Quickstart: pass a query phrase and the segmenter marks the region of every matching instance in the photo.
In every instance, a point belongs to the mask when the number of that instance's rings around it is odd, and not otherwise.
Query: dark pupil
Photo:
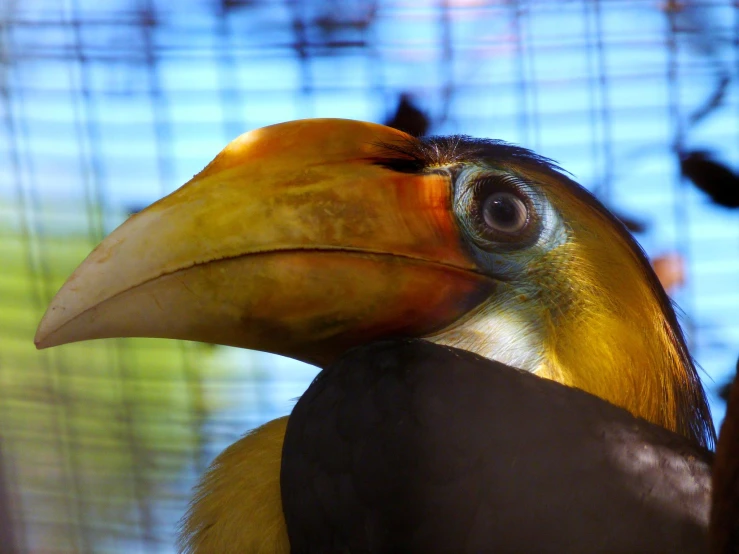
[[[485,222],[490,228],[505,231],[519,231],[522,224],[525,224],[525,208],[520,201],[514,196],[508,193],[496,193],[487,198],[484,204],[483,209]]]
[[[489,204],[488,213],[492,221],[503,227],[509,227],[514,226],[518,221],[519,215],[516,204],[509,198],[502,197],[492,198]]]

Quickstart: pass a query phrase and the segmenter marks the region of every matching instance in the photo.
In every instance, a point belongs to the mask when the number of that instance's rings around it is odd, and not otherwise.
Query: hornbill
[[[183,549],[192,552],[271,552],[380,551],[699,552],[704,550],[708,515],[711,447],[715,437],[705,396],[670,302],[637,244],[619,221],[552,161],[506,142],[457,136],[418,139],[381,125],[348,120],[313,119],[270,126],[239,136],[187,184],[126,221],[93,251],[56,295],[38,328],[35,342],[39,348],[95,338],[138,336],[195,340],[274,352],[324,368],[292,413],[254,430],[221,454],[203,479],[184,524]]]

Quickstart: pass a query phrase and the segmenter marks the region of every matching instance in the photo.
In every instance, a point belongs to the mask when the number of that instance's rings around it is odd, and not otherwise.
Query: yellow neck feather
[[[689,355],[672,306],[642,252],[627,233],[605,211],[570,204],[569,209],[578,209],[578,224],[570,228],[571,240],[548,253],[540,262],[541,269],[551,275],[553,266],[559,265],[562,282],[553,285],[555,298],[550,299],[544,334],[543,363],[538,373],[568,385],[580,388],[625,408],[636,415],[688,437],[705,446],[710,446],[716,438],[704,393],[694,365]]]
[[[275,554],[288,554],[290,549],[282,508],[280,486],[280,473],[282,449],[287,423],[287,416],[272,421],[252,431],[221,453],[213,463],[198,486],[193,501],[183,521],[179,539],[180,551],[186,554],[214,554],[267,552]]]

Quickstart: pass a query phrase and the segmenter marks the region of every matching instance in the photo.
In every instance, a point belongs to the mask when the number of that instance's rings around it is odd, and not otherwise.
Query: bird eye
[[[487,251],[524,248],[533,244],[542,232],[542,221],[540,215],[541,198],[531,183],[514,174],[497,170],[480,171],[477,167],[463,169],[456,179],[455,209],[459,222],[469,238],[473,240],[476,246]]]
[[[519,233],[525,229],[529,220],[528,208],[524,202],[514,194],[509,192],[494,192],[484,199],[481,211],[485,224],[490,230],[511,235]]]

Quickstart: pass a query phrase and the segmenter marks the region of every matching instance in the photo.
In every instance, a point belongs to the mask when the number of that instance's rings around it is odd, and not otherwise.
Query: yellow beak
[[[128,220],[103,241],[77,269],[54,298],[38,328],[35,343],[42,348],[83,340],[110,337],[159,337],[202,341],[274,352],[317,364],[327,364],[347,348],[375,339],[403,336],[423,336],[450,324],[490,295],[494,282],[480,274],[465,251],[452,213],[450,177],[437,174],[409,174],[392,171],[376,163],[385,145],[413,139],[381,125],[346,120],[325,119],[290,122],[253,131],[234,140],[203,171],[178,190]]]

